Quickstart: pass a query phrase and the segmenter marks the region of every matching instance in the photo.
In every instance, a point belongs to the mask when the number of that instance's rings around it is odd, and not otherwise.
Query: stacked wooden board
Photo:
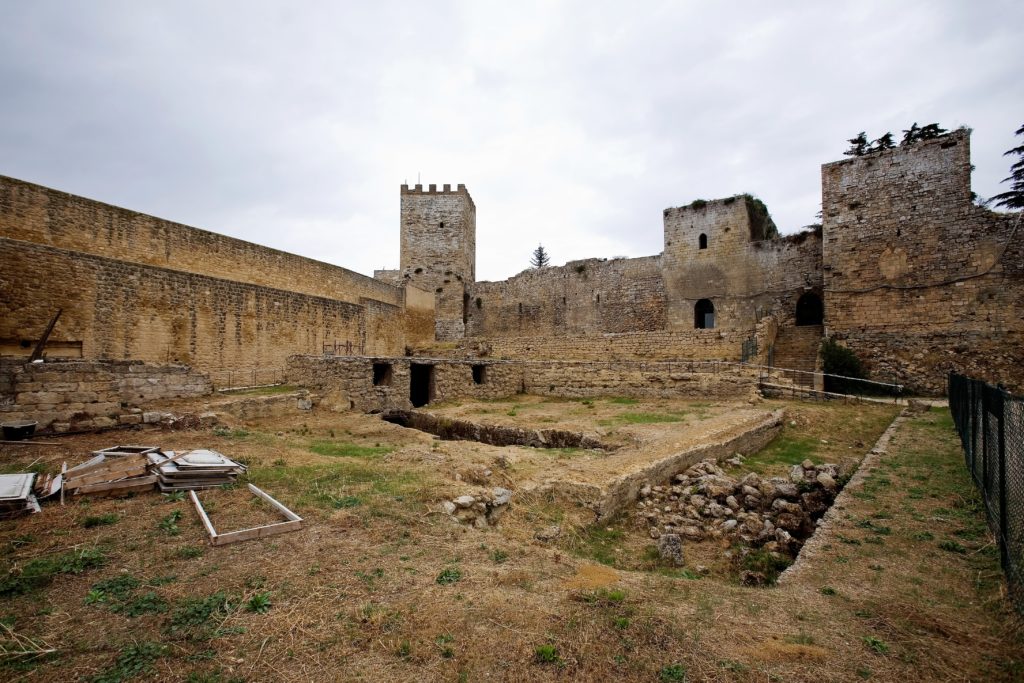
[[[246,467],[216,451],[207,449],[197,449],[179,454],[156,452],[147,454],[151,469],[157,474],[157,486],[163,492],[209,488],[234,483],[239,475],[246,471]]]
[[[33,492],[33,485],[36,475],[32,473],[0,474],[0,518],[8,518],[41,511],[36,497]]]
[[[139,490],[152,489],[158,477],[149,470],[150,461],[146,455],[159,451],[158,447],[144,446],[116,446],[94,452],[91,459],[67,470],[64,479],[64,487],[67,492],[73,494],[96,494],[113,495]]]

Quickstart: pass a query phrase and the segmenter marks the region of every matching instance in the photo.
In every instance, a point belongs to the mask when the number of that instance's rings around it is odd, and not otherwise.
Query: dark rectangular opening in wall
[[[485,383],[486,379],[486,365],[472,365],[472,372],[473,382],[478,385]]]
[[[410,365],[410,401],[414,407],[420,407],[429,403],[434,397],[434,369],[432,365],[414,363]]]
[[[373,386],[390,386],[392,381],[392,365],[389,363],[373,363]]]

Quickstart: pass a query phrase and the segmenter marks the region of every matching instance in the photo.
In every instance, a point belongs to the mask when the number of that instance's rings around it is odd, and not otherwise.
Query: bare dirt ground
[[[155,429],[62,437],[58,447],[0,446],[2,471],[56,471],[62,461],[79,462],[93,449],[124,443],[159,445],[167,449],[213,448],[250,464],[248,477],[308,520],[300,532],[213,549],[187,498],[148,493],[126,498],[72,500],[67,506],[47,505],[40,515],[0,522],[0,650],[53,650],[37,658],[3,656],[3,680],[301,681],[618,680],[631,681],[1022,680],[1024,642],[1002,594],[998,557],[966,473],[948,413],[935,409],[906,423],[798,579],[773,588],[746,588],[736,583],[727,560],[719,573],[700,578],[690,566],[723,557],[727,548],[685,548],[687,568],[662,566],[628,518],[598,527],[576,526],[579,512],[542,497],[517,493],[497,528],[463,527],[437,512],[437,503],[466,489],[467,477],[514,489],[544,463],[571,463],[594,455],[443,441],[363,415],[319,410],[202,430],[166,431]],[[635,443],[686,426],[699,429],[747,405],[616,399],[550,402],[527,397],[516,401],[437,408],[447,414],[573,426]],[[859,460],[895,415],[894,407],[766,402],[754,410],[786,408],[784,433],[742,466],[762,473],[783,472],[791,462]],[[266,513],[239,488],[203,494],[226,526],[264,521]],[[534,534],[557,524],[562,534],[547,543]]]

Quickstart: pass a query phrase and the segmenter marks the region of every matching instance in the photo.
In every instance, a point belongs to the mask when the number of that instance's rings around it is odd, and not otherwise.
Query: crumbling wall
[[[570,262],[563,266],[529,269],[505,281],[475,283],[469,289],[470,300],[467,315],[467,336],[480,337],[575,335],[661,330],[665,328],[665,294],[659,256],[631,259],[592,259]]]
[[[212,390],[209,377],[183,365],[157,365],[134,361],[74,361],[34,363],[6,360],[0,363],[0,385],[0,421],[33,420],[39,422],[37,430],[61,432],[98,429],[143,423],[146,416],[141,408],[152,401],[208,395]]]
[[[3,237],[116,259],[354,303],[362,297],[397,306],[402,304],[402,290],[395,286],[340,267],[147,215],[0,175],[0,233]]]
[[[43,331],[58,307],[64,311],[54,331],[54,338],[81,342],[84,357],[185,363],[204,370],[284,367],[286,357],[298,353],[322,353],[325,344],[350,342],[355,353],[375,352],[396,355],[404,351],[402,307],[367,300],[361,305],[127,262],[0,238],[0,339],[36,339]]]
[[[969,131],[961,130],[936,139],[824,165],[822,169],[824,235],[823,253],[826,331],[851,347],[877,376],[889,381],[894,374],[914,391],[942,394],[950,369],[1019,388],[1024,384],[1024,253],[1023,228],[1013,228],[1017,216],[990,212],[971,203]]]
[[[743,195],[710,201],[696,201],[687,206],[664,209],[665,248],[662,261],[668,305],[667,324],[669,329],[682,330],[695,328],[695,306],[700,299],[709,299],[714,306],[716,328],[753,330],[757,321],[768,314],[774,315],[781,327],[793,324],[797,299],[806,291],[821,291],[821,232],[811,230],[787,236],[767,239],[763,226],[752,224],[751,201]]]

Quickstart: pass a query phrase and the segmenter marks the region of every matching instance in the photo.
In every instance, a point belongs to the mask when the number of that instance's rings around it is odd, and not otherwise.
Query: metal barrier
[[[283,383],[286,375],[284,368],[268,367],[255,367],[257,368],[223,370],[210,373],[211,382],[216,390],[238,389],[272,385]]]
[[[1012,395],[1003,389],[951,372],[948,385],[950,410],[963,447],[966,465],[983,498],[989,523],[999,545],[1001,564],[1006,577],[1010,596],[1020,612],[1024,615],[1024,397]]]

